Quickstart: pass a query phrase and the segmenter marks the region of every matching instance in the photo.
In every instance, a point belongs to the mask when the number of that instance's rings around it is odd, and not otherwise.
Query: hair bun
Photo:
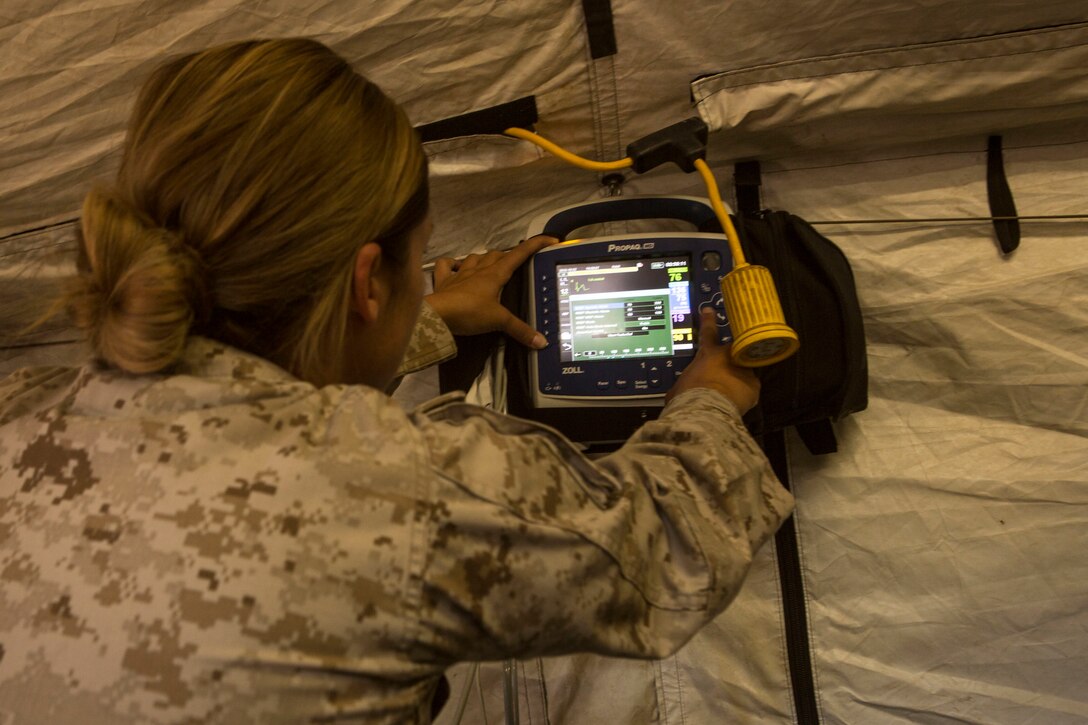
[[[97,355],[109,364],[131,373],[151,373],[163,370],[175,363],[183,352],[188,334],[199,307],[202,315],[207,314],[201,268],[195,251],[188,248],[175,234],[154,225],[149,218],[109,192],[93,189],[84,200],[81,222],[80,272],[68,296],[75,323],[86,332]]]

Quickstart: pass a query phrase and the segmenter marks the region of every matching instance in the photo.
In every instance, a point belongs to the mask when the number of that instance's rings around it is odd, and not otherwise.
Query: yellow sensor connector
[[[784,315],[770,271],[765,267],[745,263],[741,266],[737,266],[720,281],[725,309],[733,334],[731,356],[736,364],[746,367],[761,367],[779,362],[793,355],[799,348],[799,340],[795,331],[786,324]]]

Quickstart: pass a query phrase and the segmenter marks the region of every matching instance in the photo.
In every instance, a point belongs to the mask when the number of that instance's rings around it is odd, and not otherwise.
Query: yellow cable
[[[722,201],[718,187],[711,171],[703,159],[696,159],[693,164],[707,187],[708,197],[727,238],[733,258],[734,268],[742,267],[747,264],[741,247],[740,240]]]
[[[629,158],[608,162],[602,162],[590,160],[576,155],[564,149],[534,133],[520,128],[510,128],[505,130],[503,134],[528,141],[556,156],[576,166],[593,171],[613,171],[631,167],[634,162]]]
[[[609,162],[593,161],[576,155],[562,148],[550,141],[534,133],[524,129],[513,127],[505,130],[503,134],[530,142],[550,153],[576,166],[593,171],[613,171],[631,167],[633,163],[632,159],[626,158]],[[734,267],[744,266],[746,263],[738,236],[721,199],[720,193],[712,173],[703,159],[696,159],[694,165],[706,185],[710,202],[727,238],[734,260]]]

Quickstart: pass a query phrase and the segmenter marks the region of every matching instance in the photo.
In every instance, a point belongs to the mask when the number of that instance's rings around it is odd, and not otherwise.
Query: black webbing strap
[[[501,134],[507,129],[513,127],[531,129],[539,118],[534,96],[528,96],[517,100],[430,123],[416,128],[423,143],[464,136],[488,134]]]
[[[1002,145],[1002,136],[989,136],[987,152],[987,189],[990,212],[992,217],[1017,217],[1017,211],[1004,169]],[[1020,228],[1018,219],[1000,219],[994,218],[993,223],[998,243],[1003,254],[1009,254],[1020,245]]]
[[[796,529],[792,515],[781,526],[775,536],[778,569],[781,586],[789,673],[798,725],[820,725],[809,640],[807,611]],[[784,431],[776,430],[762,436],[761,445],[777,476],[787,490],[791,488]]]
[[[582,0],[591,57],[593,60],[617,54],[617,47],[610,0]]]
[[[743,216],[757,216],[762,208],[760,188],[761,184],[761,169],[758,161],[745,161],[734,164],[734,182],[737,204],[737,213]]]

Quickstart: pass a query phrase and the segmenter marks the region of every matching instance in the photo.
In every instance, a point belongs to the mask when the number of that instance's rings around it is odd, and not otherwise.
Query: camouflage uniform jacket
[[[260,358],[196,337],[174,375],[129,377],[97,366],[22,370],[0,384],[0,723],[292,722],[346,720],[371,723],[427,723],[431,696],[443,670],[453,662],[581,651],[654,658],[675,650],[729,602],[741,585],[754,552],[774,531],[793,505],[727,399],[707,389],[685,392],[613,454],[591,461],[555,431],[444,396],[408,413],[384,394],[363,386],[312,387]],[[431,332],[428,356],[444,335]]]

